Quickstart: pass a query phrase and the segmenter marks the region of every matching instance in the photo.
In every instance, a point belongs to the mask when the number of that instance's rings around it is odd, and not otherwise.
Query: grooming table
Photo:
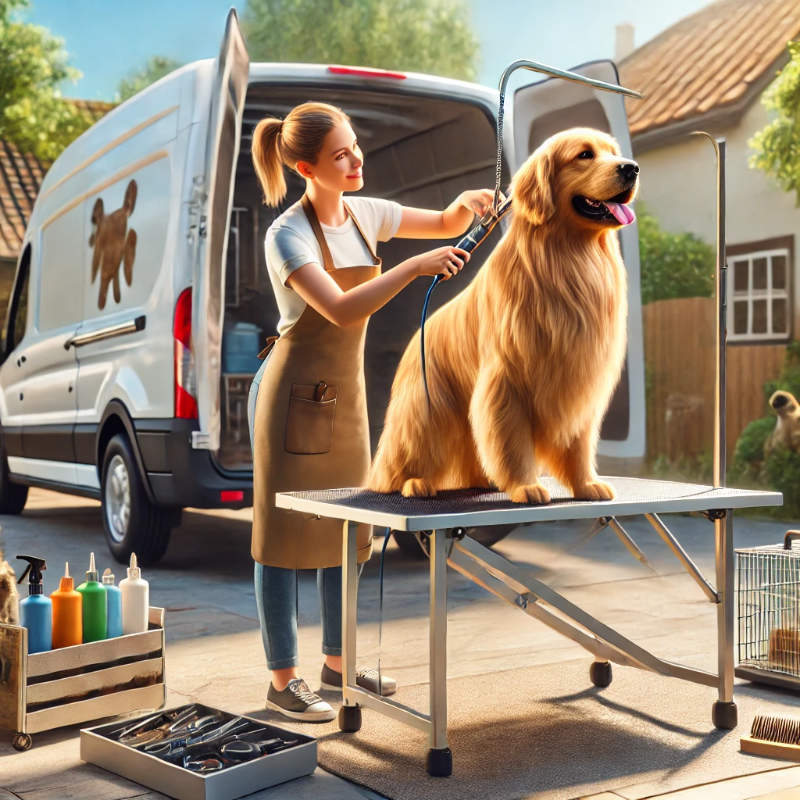
[[[611,680],[610,661],[717,688],[718,700],[713,704],[712,719],[717,728],[735,728],[738,719],[733,698],[733,624],[734,618],[733,509],[782,505],[782,494],[623,477],[604,478],[617,492],[612,501],[575,501],[553,478],[541,480],[553,497],[550,505],[514,505],[503,492],[477,489],[441,492],[435,498],[405,498],[398,494],[384,495],[360,489],[342,489],[277,493],[276,506],[304,513],[343,520],[343,704],[339,716],[340,729],[352,733],[361,727],[361,707],[367,707],[428,733],[430,742],[426,765],[430,775],[445,776],[452,773],[452,758],[447,739],[446,638],[447,564],[490,592],[584,647],[595,657],[589,675],[595,686],[607,686]],[[716,674],[663,660],[596,619],[534,577],[532,570],[515,564],[464,534],[468,527],[595,518],[610,527],[637,559],[645,559],[616,517],[643,514],[717,609],[718,670]],[[430,714],[425,714],[355,685],[357,584],[356,523],[365,523],[418,534],[426,544],[430,558],[430,638],[429,642]],[[658,514],[702,511],[714,524],[715,540],[716,588],[708,582]]]

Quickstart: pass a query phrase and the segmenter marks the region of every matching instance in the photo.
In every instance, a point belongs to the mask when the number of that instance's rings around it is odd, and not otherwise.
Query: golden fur
[[[600,131],[577,128],[550,137],[529,158],[512,179],[513,213],[510,227],[469,286],[429,318],[425,331],[427,371],[431,406],[428,410],[421,374],[419,332],[412,338],[400,362],[392,388],[383,431],[366,485],[377,492],[401,491],[404,496],[431,496],[441,489],[495,486],[520,503],[548,503],[551,497],[538,478],[544,468],[571,490],[577,499],[611,499],[614,490],[596,477],[595,455],[601,421],[619,378],[625,355],[627,303],[626,276],[615,231],[622,225],[612,217],[602,220],[581,215],[572,201],[578,197],[625,204],[632,200],[638,186],[638,166],[621,157],[617,142]]]
[[[17,582],[15,572],[8,562],[4,559],[2,550],[0,550],[0,623],[17,625],[19,621]]]

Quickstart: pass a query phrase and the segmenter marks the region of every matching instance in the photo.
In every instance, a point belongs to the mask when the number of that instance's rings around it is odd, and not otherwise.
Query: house
[[[726,139],[727,227],[727,442],[730,453],[744,425],[767,412],[762,391],[764,381],[778,376],[787,342],[800,334],[800,213],[793,193],[784,192],[769,176],[749,166],[749,139],[769,121],[761,95],[788,60],[787,42],[800,37],[800,2],[796,0],[718,0],[683,19],[622,59],[618,58],[621,83],[644,93],[645,99],[626,101],[634,153],[641,167],[640,200],[668,232],[690,232],[714,245],[716,234],[715,156],[708,140],[690,134],[698,129]],[[649,389],[648,406],[648,457],[697,455],[712,448],[715,308],[713,300],[690,299],[656,301],[643,308]]]
[[[0,139],[0,319],[4,319],[8,298],[13,280],[23,235],[42,181],[50,164],[44,164],[31,154],[23,154],[10,142]],[[75,106],[89,114],[95,122],[113,108],[114,104],[98,101],[70,100]]]

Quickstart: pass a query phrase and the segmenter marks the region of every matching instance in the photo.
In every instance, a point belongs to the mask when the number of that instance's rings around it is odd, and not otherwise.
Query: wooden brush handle
[[[793,745],[777,742],[756,739],[749,737],[741,737],[740,742],[740,746],[741,752],[757,755],[800,762],[800,745]]]

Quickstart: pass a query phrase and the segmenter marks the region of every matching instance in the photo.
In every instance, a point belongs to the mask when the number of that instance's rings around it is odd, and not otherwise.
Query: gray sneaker
[[[331,706],[310,690],[305,681],[300,678],[290,680],[285,690],[279,691],[270,683],[265,707],[270,708],[287,717],[301,721],[318,722],[325,722],[335,719],[335,713]]]
[[[362,668],[356,670],[356,684],[360,687],[376,694],[378,693],[378,670],[374,668]],[[321,688],[331,690],[342,690],[342,674],[330,668],[327,664],[323,663],[321,678]],[[395,679],[381,673],[381,696],[388,696],[394,694],[397,689],[397,683]]]

